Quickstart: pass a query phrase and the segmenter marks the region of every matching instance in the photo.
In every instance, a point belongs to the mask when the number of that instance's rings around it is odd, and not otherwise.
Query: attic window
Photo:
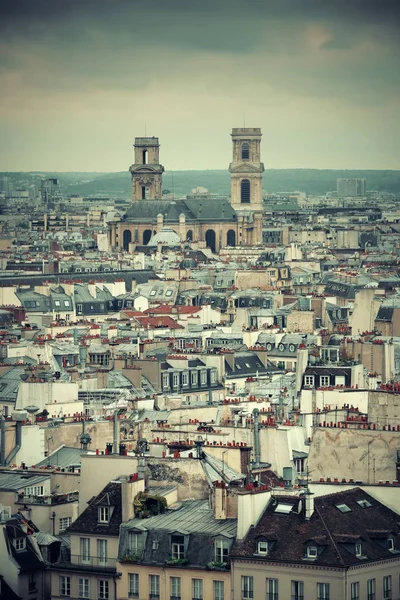
[[[172,290],[167,290],[165,295],[169,297],[170,296],[172,296],[173,292]]]
[[[153,290],[150,292],[150,296],[155,296],[156,294],[156,290]]]
[[[392,538],[388,538],[387,542],[388,546],[388,550],[392,552],[396,551],[395,550],[395,540]]]
[[[267,555],[268,553],[268,542],[264,541],[259,541],[257,547],[257,553],[260,554]]]
[[[334,506],[342,513],[346,513],[351,512],[351,509],[345,504],[338,504]]]
[[[367,508],[372,506],[372,504],[366,499],[359,499],[361,500],[357,500],[357,504],[363,508]]]
[[[277,513],[284,514],[288,514],[292,511],[293,507],[293,505],[284,504],[282,503],[278,503],[276,507],[274,512]]]
[[[98,519],[99,523],[108,524],[110,515],[109,508],[108,506],[100,506],[99,508],[98,515]]]
[[[362,555],[362,545],[361,543],[357,543],[356,545],[355,543],[355,554],[357,557],[361,557]]]
[[[20,551],[25,549],[26,545],[26,540],[24,537],[14,538],[14,546],[17,551]]]
[[[308,546],[307,549],[307,558],[316,558],[318,555],[318,548],[315,546]]]

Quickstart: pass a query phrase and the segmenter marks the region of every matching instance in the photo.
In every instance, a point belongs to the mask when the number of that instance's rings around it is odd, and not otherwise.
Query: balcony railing
[[[69,560],[62,560],[52,566],[56,569],[61,568],[71,570],[93,571],[109,573],[112,573],[116,572],[116,566],[117,558],[112,558],[108,557],[104,559],[103,557],[92,556],[89,558],[82,557],[82,555],[71,555]]]
[[[70,492],[72,493],[60,494],[55,494],[46,496],[44,495],[38,495],[16,494],[16,503],[23,504],[29,504],[52,505],[63,504],[71,502],[77,502],[79,499],[79,492]]]

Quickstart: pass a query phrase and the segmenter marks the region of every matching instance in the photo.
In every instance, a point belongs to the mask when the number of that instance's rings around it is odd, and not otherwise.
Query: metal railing
[[[56,494],[44,496],[45,495],[38,495],[16,494],[16,503],[27,504],[53,505],[62,504],[70,502],[75,502],[79,500],[79,492],[70,492],[72,493],[60,494]]]
[[[60,561],[52,566],[55,568],[59,568],[75,570],[74,569],[112,573],[116,571],[116,566],[117,558],[92,556],[87,558],[81,555],[71,555],[68,559]]]

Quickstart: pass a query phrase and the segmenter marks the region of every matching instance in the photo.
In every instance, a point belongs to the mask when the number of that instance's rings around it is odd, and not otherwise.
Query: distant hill
[[[373,190],[400,193],[400,171],[366,170],[329,170],[307,169],[267,169],[263,177],[263,189],[269,192],[284,192],[301,191],[311,195],[319,195],[336,189],[336,179],[344,177],[365,177],[367,181],[367,190]],[[0,173],[0,184],[2,176],[8,176],[14,185],[27,185],[44,177],[57,177],[60,181],[64,195],[115,195],[129,197],[131,192],[130,176],[128,172],[104,173],[36,173]],[[163,188],[174,192],[179,195],[188,195],[193,188],[201,186],[206,188],[212,193],[225,195],[230,193],[230,178],[228,170],[208,170],[204,171],[182,171],[166,172],[163,177]]]

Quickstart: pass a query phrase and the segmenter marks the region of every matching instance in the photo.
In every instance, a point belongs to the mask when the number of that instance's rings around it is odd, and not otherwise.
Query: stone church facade
[[[232,132],[233,156],[229,169],[231,176],[231,199],[200,198],[189,198],[177,200],[162,199],[162,175],[164,168],[159,161],[159,141],[157,137],[135,138],[134,151],[135,162],[129,169],[132,179],[132,204],[120,221],[109,223],[109,238],[112,248],[129,250],[130,244],[140,246],[147,245],[152,237],[166,225],[177,233],[183,241],[202,242],[216,253],[225,246],[248,245],[260,245],[262,241],[263,208],[262,189],[262,175],[265,167],[260,160],[261,128],[234,128]]]

